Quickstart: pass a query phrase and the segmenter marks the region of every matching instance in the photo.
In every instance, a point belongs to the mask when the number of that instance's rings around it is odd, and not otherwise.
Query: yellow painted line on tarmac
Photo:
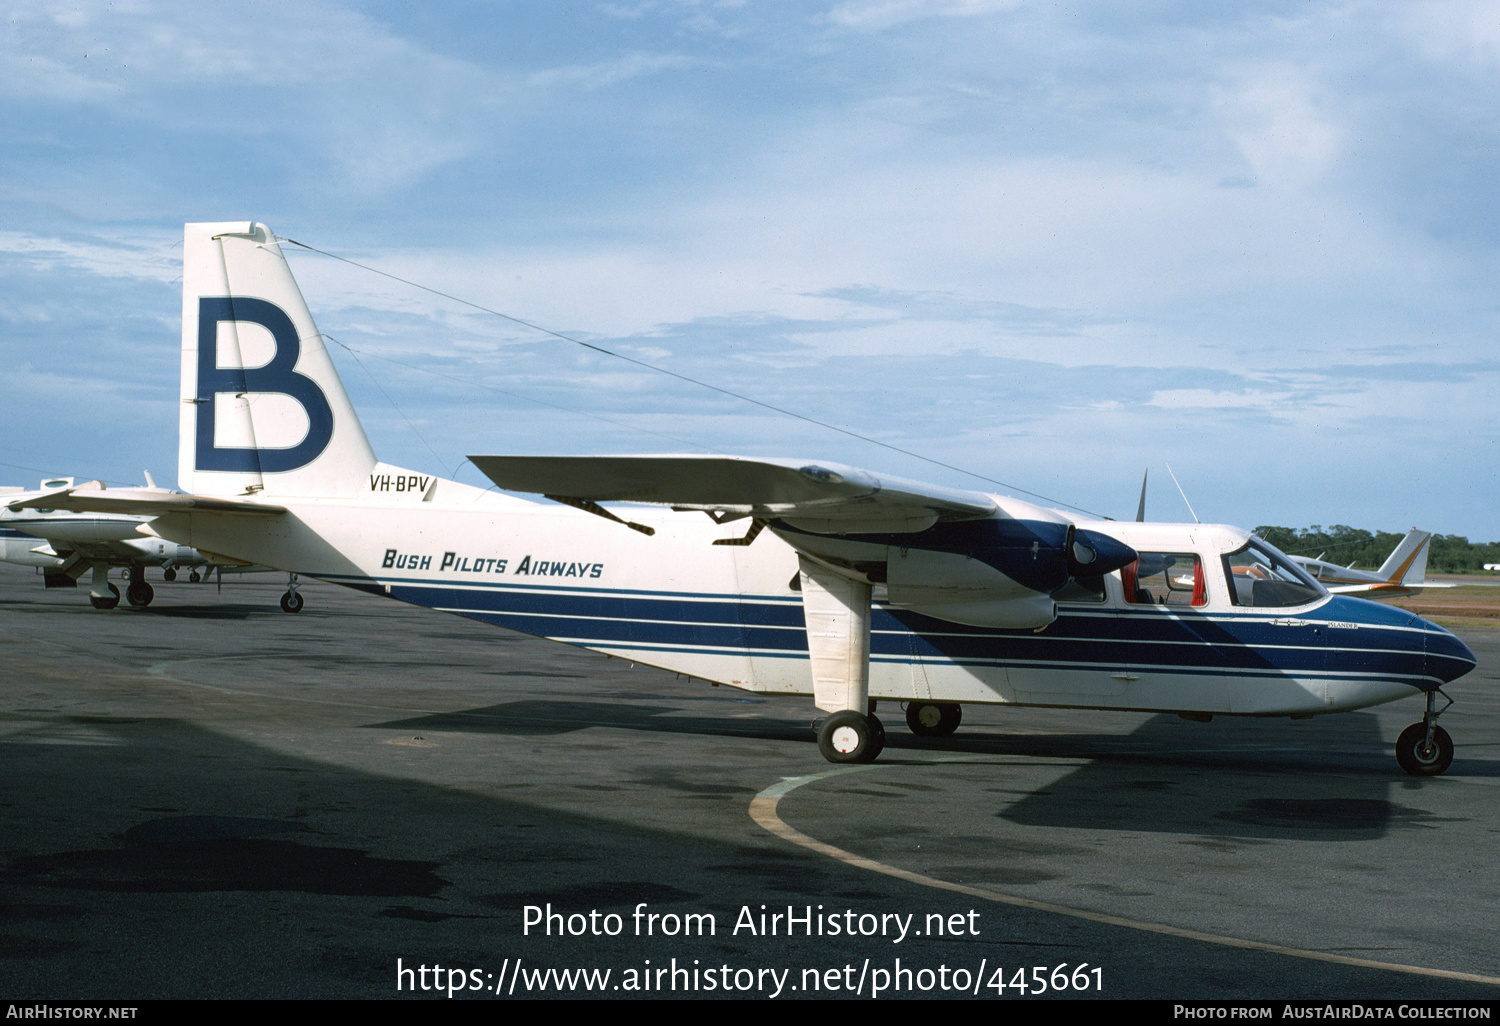
[[[1384,970],[1427,977],[1500,986],[1500,977],[1385,962],[1225,936],[1090,911],[999,892],[990,889],[946,881],[896,867],[849,852],[800,832],[779,817],[777,807],[782,798],[800,787],[845,774],[882,768],[877,765],[841,767],[816,774],[786,778],[756,795],[748,809],[753,821],[774,835],[812,851],[854,867],[916,884],[998,903],[1120,927],[1218,945],[1356,967]]]

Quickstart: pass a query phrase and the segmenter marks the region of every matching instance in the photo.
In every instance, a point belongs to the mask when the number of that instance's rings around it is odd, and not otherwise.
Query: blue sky
[[[285,235],[546,326],[968,470],[1110,516],[1133,516],[1142,469],[1152,467],[1151,518],[1184,519],[1169,463],[1204,521],[1424,529],[1497,540],[1497,398],[1500,394],[1500,4],[1463,2],[1218,5],[895,0],[552,3],[13,3],[0,26],[0,480],[18,485],[55,472],[122,482],[174,478],[181,223],[255,218]],[[319,327],[344,347],[335,354],[381,458],[423,470],[455,470],[467,454],[701,451],[817,457],[964,488],[985,482],[634,368],[311,253],[289,253]]]

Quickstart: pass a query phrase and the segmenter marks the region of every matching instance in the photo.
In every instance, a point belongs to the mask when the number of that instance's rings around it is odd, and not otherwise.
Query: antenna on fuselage
[[[1137,513],[1135,518],[1136,522],[1145,522],[1145,504],[1146,498],[1147,482],[1149,475],[1149,467],[1143,474],[1143,479]]]
[[[1194,520],[1195,524],[1202,524],[1197,516],[1186,496],[1185,493],[1177,479],[1169,464],[1166,464],[1169,473],[1178,489]]]

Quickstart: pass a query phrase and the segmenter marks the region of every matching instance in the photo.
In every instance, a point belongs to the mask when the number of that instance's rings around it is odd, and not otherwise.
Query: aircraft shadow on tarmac
[[[148,820],[126,829],[122,847],[82,850],[21,858],[5,869],[0,879],[13,884],[42,882],[78,890],[159,893],[228,891],[287,891],[333,895],[432,897],[449,884],[434,873],[438,863],[377,858],[361,850],[312,844],[267,835],[307,832],[306,823],[233,816],[190,815]]]
[[[1006,734],[1003,726],[985,725],[946,739],[925,739],[889,730],[884,761],[898,761],[902,750],[1091,760],[1060,780],[1008,807],[999,816],[1022,825],[1179,833],[1208,836],[1338,841],[1374,839],[1393,830],[1435,828],[1443,820],[1387,798],[1390,785],[1423,786],[1394,769],[1375,714],[1351,713],[1310,724],[1273,720],[1220,720],[1209,724],[1187,723],[1174,716],[1152,716],[1131,734],[1046,733]],[[815,736],[805,723],[773,719],[735,719],[685,710],[692,700],[663,705],[632,702],[522,700],[470,710],[415,717],[367,725],[372,729],[533,736],[557,735],[598,727],[680,734],[747,737],[815,743]]]
[[[1187,725],[1170,716],[1154,716],[1129,737],[1117,739],[1112,756],[1096,759],[996,814],[1001,818],[1020,825],[1193,834],[1197,836],[1322,841],[1360,841],[1378,838],[1396,830],[1431,829],[1451,820],[1389,800],[1390,785],[1423,786],[1390,766],[1376,715],[1350,712],[1320,725],[1245,722]],[[1130,747],[1141,754],[1119,758]]]
[[[433,714],[367,725],[370,729],[385,729],[532,736],[556,735],[597,727],[643,730],[657,732],[817,741],[807,724],[776,720],[736,720],[721,716],[680,715],[677,707],[657,705],[650,706],[626,702],[521,700],[471,710]]]
[[[391,996],[396,957],[487,967],[514,955],[544,965],[596,959],[607,965],[671,957],[788,966],[857,964],[872,951],[865,939],[779,937],[774,945],[721,933],[689,944],[681,937],[522,937],[521,905],[553,901],[566,911],[598,907],[625,912],[641,901],[660,911],[714,911],[723,928],[747,900],[800,905],[837,899],[911,911],[961,911],[969,901],[807,854],[768,834],[707,836],[690,816],[675,828],[624,824],[556,807],[279,752],[169,717],[44,716],[0,745],[0,780],[8,781],[0,922],[0,984],[17,997]],[[964,949],[999,961],[1054,958],[1057,951],[1126,950],[1153,969],[1115,985],[1114,997],[1161,997],[1248,980],[1282,997],[1354,993],[1364,997],[1491,997],[1491,989],[1449,981],[1421,981],[1354,967],[1294,962],[1273,954],[1221,948],[1013,908],[985,912],[998,926]],[[729,793],[718,800],[733,823],[743,820],[744,800]],[[911,958],[936,961],[952,951],[913,943]],[[518,761],[507,766],[519,780],[536,771]],[[543,769],[568,782],[567,765]]]

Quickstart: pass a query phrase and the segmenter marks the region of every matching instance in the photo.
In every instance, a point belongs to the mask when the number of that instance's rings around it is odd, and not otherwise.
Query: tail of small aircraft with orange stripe
[[[1452,584],[1437,584],[1426,582],[1425,575],[1432,533],[1412,528],[1377,571],[1364,571],[1305,557],[1292,557],[1323,584],[1331,593],[1371,599],[1393,598],[1414,595],[1427,588],[1450,588]]]

